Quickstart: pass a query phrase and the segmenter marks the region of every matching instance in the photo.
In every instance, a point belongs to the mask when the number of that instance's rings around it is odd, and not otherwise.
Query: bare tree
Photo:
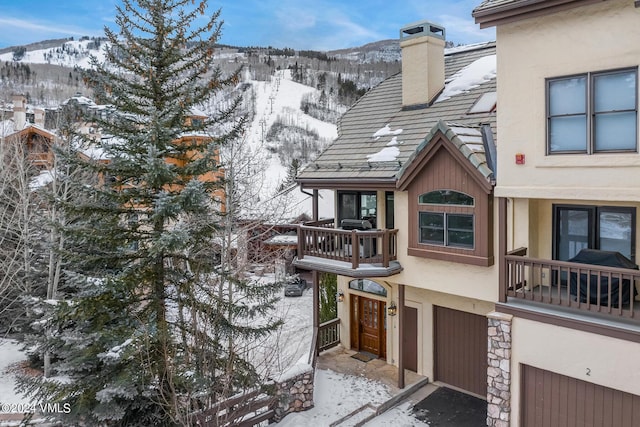
[[[38,174],[29,160],[24,141],[19,136],[15,135],[0,140],[0,326],[5,333],[23,332],[27,318],[23,297],[41,294],[44,288],[38,280],[38,265],[42,260],[43,251],[42,242],[42,224],[40,211],[43,201],[36,190],[33,180]]]

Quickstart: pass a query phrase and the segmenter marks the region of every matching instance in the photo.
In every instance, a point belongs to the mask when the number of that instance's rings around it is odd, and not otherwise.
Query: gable
[[[408,184],[407,189],[410,195],[413,194],[417,197],[421,194],[436,190],[452,190],[470,195],[476,199],[481,198],[485,198],[487,194],[484,189],[474,178],[474,173],[461,165],[458,160],[449,151],[442,149],[438,149],[430,158],[428,164],[424,167],[416,174],[415,179]]]
[[[46,130],[34,126],[30,126],[14,134],[21,138],[27,137],[28,136],[34,134],[38,135],[52,142],[54,138],[54,134]]]
[[[442,132],[438,130],[427,144],[417,155],[403,172],[397,183],[398,189],[405,190],[415,187],[431,186],[437,184],[433,189],[452,189],[470,194],[469,190],[473,187],[473,193],[491,194],[493,186],[485,177]]]

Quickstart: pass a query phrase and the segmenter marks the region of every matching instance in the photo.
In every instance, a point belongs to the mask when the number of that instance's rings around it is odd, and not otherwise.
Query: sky
[[[471,15],[473,8],[480,4],[482,0],[405,0],[401,2],[385,0],[209,0],[209,11],[220,9],[223,23],[220,43],[237,46],[268,46],[325,51],[359,46],[375,41],[399,38],[399,29],[408,24],[426,20],[446,27],[446,39],[457,44],[467,44],[496,39],[494,29],[480,30]],[[27,44],[53,38],[91,36],[103,36],[105,26],[115,28],[116,6],[121,0],[64,0],[60,1],[44,0],[0,0],[0,48]]]

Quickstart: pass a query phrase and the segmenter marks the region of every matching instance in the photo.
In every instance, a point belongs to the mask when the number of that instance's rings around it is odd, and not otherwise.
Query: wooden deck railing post
[[[352,230],[351,233],[351,246],[352,268],[356,270],[359,266],[359,260],[360,248],[359,241],[356,230]]]
[[[304,242],[306,238],[304,226],[298,226],[297,231],[298,240],[298,244],[297,253],[298,259],[303,259],[304,257]]]
[[[390,256],[389,252],[390,248],[390,240],[391,236],[389,232],[389,230],[384,230],[382,240],[382,251],[383,259],[382,259],[384,268],[389,267],[389,261]]]

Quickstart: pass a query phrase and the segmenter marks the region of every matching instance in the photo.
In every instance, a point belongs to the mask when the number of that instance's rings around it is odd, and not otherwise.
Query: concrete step
[[[366,404],[330,424],[330,427],[359,427],[363,425],[367,422],[372,419],[376,416],[376,408],[370,404]]]

